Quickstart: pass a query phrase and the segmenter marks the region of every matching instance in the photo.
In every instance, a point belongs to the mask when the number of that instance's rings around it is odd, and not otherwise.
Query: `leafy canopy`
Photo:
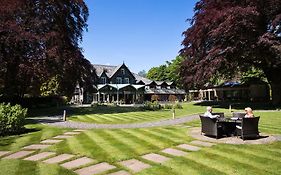
[[[263,71],[268,81],[271,85],[274,101],[281,103],[281,76],[277,76],[281,71],[281,0],[200,0],[195,7],[195,13],[192,19],[189,20],[191,25],[183,34],[185,38],[182,43],[184,47],[180,52],[186,58],[181,67],[181,74],[184,83],[187,88],[200,87],[210,80],[214,75],[218,75],[228,77],[235,76],[240,71],[244,72],[254,67]]]

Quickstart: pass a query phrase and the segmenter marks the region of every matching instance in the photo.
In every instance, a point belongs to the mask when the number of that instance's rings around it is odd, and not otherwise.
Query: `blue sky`
[[[100,64],[119,65],[124,61],[127,66],[133,71],[137,73],[142,70],[148,71],[151,67],[158,66],[173,59],[177,55],[179,50],[182,48],[181,43],[183,39],[182,32],[187,29],[189,25],[186,19],[193,17],[193,10],[196,0],[85,0],[88,6],[90,13],[88,23],[88,32],[84,33],[83,41],[81,45],[84,50],[84,56],[94,64]]]

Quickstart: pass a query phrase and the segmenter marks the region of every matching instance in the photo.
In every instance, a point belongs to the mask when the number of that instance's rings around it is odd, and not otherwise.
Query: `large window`
[[[116,80],[117,85],[118,84],[122,84],[122,78],[121,77],[117,77]]]
[[[101,77],[101,84],[106,84],[106,77]]]
[[[124,84],[130,84],[129,78],[125,78],[124,80]]]

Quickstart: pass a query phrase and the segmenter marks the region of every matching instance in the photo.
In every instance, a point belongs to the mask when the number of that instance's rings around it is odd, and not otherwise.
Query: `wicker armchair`
[[[246,139],[244,138],[249,138],[249,137],[251,138],[255,137],[255,138],[259,137],[259,133],[258,126],[260,117],[254,117],[250,118],[242,118],[242,121],[241,126],[236,126],[237,132],[237,137],[239,134],[244,141]]]
[[[239,118],[240,119],[245,118],[243,117],[247,114],[246,113],[240,112],[234,112],[233,115],[234,118]]]
[[[222,131],[222,126],[219,124],[217,119],[215,117],[214,119],[200,115],[201,125],[201,134],[203,133],[208,136],[216,136],[214,137],[219,138],[221,135],[222,137],[223,129]]]

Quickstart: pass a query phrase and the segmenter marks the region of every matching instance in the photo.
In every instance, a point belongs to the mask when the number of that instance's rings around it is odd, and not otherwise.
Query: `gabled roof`
[[[92,66],[95,68],[96,72],[97,75],[100,76],[101,76],[104,71],[108,77],[110,77],[114,74],[113,73],[118,66],[105,65],[95,64]]]
[[[149,79],[143,77],[135,73],[133,73],[133,74],[136,79],[137,83],[141,81],[146,85],[148,85],[152,83],[153,81]]]

